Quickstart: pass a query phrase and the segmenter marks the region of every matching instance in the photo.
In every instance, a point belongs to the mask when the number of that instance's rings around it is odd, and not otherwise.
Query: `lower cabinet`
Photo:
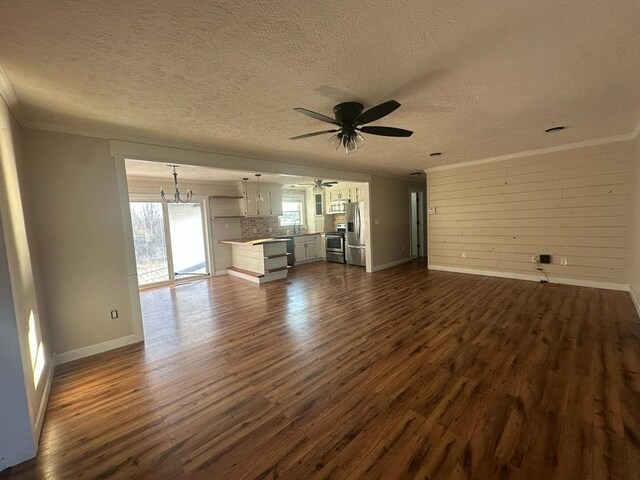
[[[322,235],[317,235],[316,242],[316,252],[318,257],[322,259],[326,259],[326,247],[325,238],[324,234]]]
[[[301,263],[315,261],[320,259],[318,254],[317,243],[317,239],[321,235],[302,235],[294,238],[294,247],[296,263]]]

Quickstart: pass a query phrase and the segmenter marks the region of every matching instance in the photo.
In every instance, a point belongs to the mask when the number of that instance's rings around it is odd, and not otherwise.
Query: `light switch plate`
[[[566,257],[561,257],[561,265],[565,266],[568,265],[568,258]]]

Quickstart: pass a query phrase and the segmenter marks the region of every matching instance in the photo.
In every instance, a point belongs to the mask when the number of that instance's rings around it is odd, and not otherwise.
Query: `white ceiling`
[[[99,132],[113,137],[138,136],[205,145],[216,148],[305,163],[372,172],[403,174],[431,165],[458,162],[624,134],[633,131],[640,116],[640,3],[636,0],[581,1],[577,0],[381,1],[377,0],[304,2],[298,0],[189,2],[177,1],[84,0],[80,2],[2,1],[0,20],[0,62],[19,99],[22,122],[30,126]],[[327,125],[291,111],[299,106],[330,115],[335,103],[357,99],[368,106],[393,98],[404,106],[376,124],[414,129],[411,139],[368,136],[364,149],[348,157],[327,147],[325,136],[290,142],[288,136],[325,129]],[[559,124],[570,127],[561,133],[545,134],[543,129]],[[446,152],[436,159],[427,156],[432,151]]]
[[[223,170],[219,169],[188,165],[180,165],[177,169],[179,183],[186,181],[207,182],[240,182],[245,176],[251,183],[256,181],[255,173],[261,173],[260,182],[287,185],[296,185],[300,184],[313,183],[314,179],[309,177],[286,175],[269,174],[260,172],[254,172]],[[172,168],[163,163],[134,160],[125,160],[127,177],[144,178],[163,179],[168,182],[172,180]],[[322,179],[325,181],[332,181],[336,179]]]

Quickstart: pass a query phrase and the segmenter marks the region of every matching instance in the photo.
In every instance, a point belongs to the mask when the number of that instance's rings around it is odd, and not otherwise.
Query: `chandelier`
[[[174,183],[175,191],[173,195],[173,199],[167,199],[163,188],[161,187],[160,195],[163,202],[168,203],[188,203],[192,198],[193,194],[191,190],[187,190],[186,199],[181,199],[181,194],[178,187],[178,181],[177,179],[178,175],[176,171],[178,165],[168,164],[166,166],[172,167],[173,171]]]

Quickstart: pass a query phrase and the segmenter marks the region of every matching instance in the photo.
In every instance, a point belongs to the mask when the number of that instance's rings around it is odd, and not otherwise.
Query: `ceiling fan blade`
[[[319,113],[311,111],[310,110],[298,107],[293,109],[294,110],[305,115],[318,120],[337,125],[341,125],[335,119]]]
[[[359,125],[363,125],[377,120],[391,113],[401,106],[401,104],[393,99],[373,107],[367,110],[362,113],[355,119],[355,123]]]
[[[364,133],[376,135],[394,137],[410,137],[414,132],[407,130],[393,127],[373,126],[364,126],[358,129]]]
[[[311,137],[328,133],[338,132],[340,130],[338,129],[331,129],[333,130],[328,130],[310,133],[292,137],[290,137],[290,141],[291,140],[306,138]]]

